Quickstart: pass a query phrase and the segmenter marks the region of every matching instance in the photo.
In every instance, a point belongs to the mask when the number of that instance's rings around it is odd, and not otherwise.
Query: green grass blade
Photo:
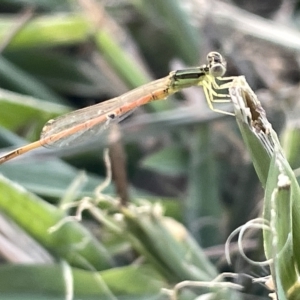
[[[168,0],[163,1],[157,0],[148,1],[144,0],[134,1],[133,4],[148,18],[151,23],[154,23],[157,19],[161,20],[164,24],[171,40],[172,47],[183,60],[189,65],[194,65],[199,60],[200,38],[199,34],[196,29],[191,23],[187,12],[181,7],[182,3],[180,1]]]
[[[31,75],[24,71],[20,69],[20,68],[9,61],[2,56],[0,58],[0,79],[3,85],[8,89],[35,97],[43,99],[52,101],[58,103],[64,103],[64,99],[50,89],[36,78],[32,77]]]
[[[199,226],[201,219],[209,217],[212,221],[216,223],[218,222],[221,210],[218,194],[218,189],[216,171],[216,166],[211,149],[211,132],[208,125],[203,125],[195,128],[194,134],[190,138],[191,147],[190,148],[190,161],[188,171],[188,194],[186,202],[186,213],[185,217],[188,228],[195,237],[202,247],[206,247],[218,244],[220,241],[218,226],[211,223],[203,228],[199,228]]]
[[[112,262],[111,258],[102,244],[97,241],[83,226],[76,222],[68,222],[52,234],[48,232],[48,229],[64,219],[65,215],[62,211],[49,204],[38,197],[28,192],[18,185],[1,176],[0,179],[0,188],[1,192],[0,199],[0,206],[2,211],[11,218],[45,247],[53,253],[65,259],[75,266],[79,266],[83,268],[90,268],[91,265],[94,269],[101,270],[110,267]]]
[[[35,97],[26,96],[3,89],[0,88],[0,125],[4,127],[13,131],[17,130],[22,127],[34,120],[34,123],[41,126],[45,124],[48,120],[57,116],[68,112],[69,108],[65,106],[47,101],[43,101]],[[39,127],[38,130],[42,130]]]
[[[19,49],[37,47],[46,47],[62,45],[69,45],[86,41],[90,32],[90,25],[87,19],[73,13],[67,14],[47,15],[34,18],[23,27],[13,39],[8,46],[6,50],[7,51],[15,49]],[[0,40],[4,38],[8,31],[12,29],[17,20],[2,18],[0,21]]]
[[[294,299],[291,295],[293,289],[293,294],[299,293],[298,284],[298,272],[300,264],[300,257],[299,253],[300,239],[299,231],[300,225],[300,189],[294,174],[283,153],[276,134],[267,119],[264,110],[254,93],[248,85],[244,77],[237,77],[233,82],[232,86],[229,90],[234,105],[236,117],[242,136],[251,155],[255,169],[262,184],[265,188],[264,217],[268,223],[271,231],[264,230],[264,239],[265,251],[267,258],[273,260],[271,271],[274,283],[276,283],[279,300],[286,299]]]

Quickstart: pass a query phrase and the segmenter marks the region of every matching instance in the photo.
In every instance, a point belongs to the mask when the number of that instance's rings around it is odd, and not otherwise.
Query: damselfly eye
[[[210,75],[212,75],[214,77],[221,77],[225,74],[226,70],[226,67],[220,63],[219,63],[215,65],[212,65],[211,69],[210,67]]]
[[[217,52],[210,52],[207,56],[208,63],[210,71],[210,75],[214,76],[215,77],[220,77],[224,75],[226,71],[226,62],[223,58],[221,54]]]
[[[218,63],[218,62],[221,63],[223,62],[223,58],[221,54],[217,52],[210,52],[209,54],[208,52],[207,59],[207,60],[209,64],[213,62]]]

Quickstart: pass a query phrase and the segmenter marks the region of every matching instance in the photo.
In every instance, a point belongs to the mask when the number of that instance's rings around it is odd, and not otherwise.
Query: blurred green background
[[[241,274],[234,281],[244,287],[242,291],[231,289],[221,299],[268,299],[268,288],[249,279],[269,275],[269,269],[251,265],[240,256],[234,239],[230,248],[232,265],[227,265],[224,254],[224,244],[229,234],[239,226],[261,214],[263,191],[241,138],[234,118],[212,112],[208,108],[201,87],[195,87],[158,102],[137,109],[115,129],[121,138],[110,144],[110,131],[91,136],[89,144],[69,149],[45,148],[36,150],[0,166],[1,247],[0,286],[1,299],[169,299],[170,295],[161,288],[172,290],[176,283],[185,280],[210,281],[223,271]],[[48,120],[73,110],[102,102],[158,78],[167,76],[170,71],[204,64],[209,51],[219,51],[227,60],[227,76],[244,75],[265,109],[269,120],[278,134],[293,169],[300,167],[299,148],[299,106],[298,101],[300,74],[299,67],[300,59],[299,3],[289,0],[276,1],[134,0],[73,1],[61,0],[0,0],[0,144],[2,153],[38,139],[43,126]],[[77,211],[63,209],[61,205],[88,198],[102,200],[92,212],[83,214],[83,223],[69,222],[51,234],[48,229]],[[264,261],[261,233],[256,231],[245,237],[244,250],[252,260]],[[103,160],[104,147],[110,147],[113,179],[109,186],[96,196],[94,190],[105,180],[107,168]],[[179,295],[179,299],[194,299],[199,295],[220,299],[219,289],[187,289]],[[118,207],[118,200],[128,207],[129,212]],[[162,225],[171,220],[168,231]],[[122,221],[115,220],[121,213]]]

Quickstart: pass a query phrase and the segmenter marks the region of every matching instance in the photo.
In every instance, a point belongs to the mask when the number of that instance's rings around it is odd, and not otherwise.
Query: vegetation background
[[[161,101],[140,108],[113,130],[120,138],[111,143],[111,131],[93,137],[88,146],[65,149],[55,148],[39,149],[0,166],[0,232],[1,244],[0,289],[1,299],[168,299],[175,296],[176,284],[188,280],[207,283],[204,288],[185,288],[177,295],[181,299],[195,299],[198,295],[219,299],[241,299],[268,299],[269,290],[262,284],[253,283],[252,279],[269,275],[268,268],[255,266],[240,256],[235,240],[230,244],[231,266],[224,257],[224,245],[230,233],[249,220],[261,215],[263,191],[241,138],[234,118],[212,112],[208,108],[201,87],[194,87]],[[207,52],[218,51],[227,59],[227,76],[244,75],[266,110],[267,116],[280,138],[290,164],[295,169],[299,167],[299,64],[300,60],[299,3],[289,0],[276,1],[126,0],[112,1],[0,0],[0,142],[3,152],[38,139],[43,126],[48,120],[69,111],[105,101],[157,78],[166,76],[170,71],[205,64]],[[245,237],[243,245],[247,256],[256,261],[264,261],[261,233],[256,231]],[[232,281],[242,286],[243,290],[208,288],[210,282],[222,272],[232,272],[240,275]],[[65,209],[63,205],[71,205],[85,198],[84,222],[62,223],[66,216],[76,214],[76,209]],[[103,149],[109,145],[113,179],[107,189],[102,189],[107,171],[103,158]],[[49,227],[61,224],[54,232],[49,233]]]

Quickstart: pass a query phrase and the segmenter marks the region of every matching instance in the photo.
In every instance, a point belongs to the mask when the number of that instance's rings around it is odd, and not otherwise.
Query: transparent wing
[[[165,98],[168,94],[164,91],[168,91],[169,81],[169,75],[167,77],[157,80],[128,92],[120,96],[92,106],[74,111],[47,122],[42,130],[41,137],[44,146],[57,147],[72,146],[76,144],[85,142],[93,137],[95,137],[103,132],[103,130],[107,129],[112,122],[119,122],[130,114],[135,108],[151,101]]]

